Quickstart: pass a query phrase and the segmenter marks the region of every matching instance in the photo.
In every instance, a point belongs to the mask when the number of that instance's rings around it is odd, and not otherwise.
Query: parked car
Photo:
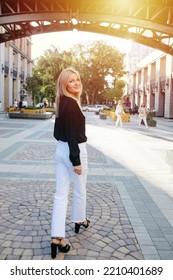
[[[95,104],[97,105],[87,105],[82,107],[82,110],[86,112],[99,112],[103,111],[103,110],[105,106],[106,105]]]

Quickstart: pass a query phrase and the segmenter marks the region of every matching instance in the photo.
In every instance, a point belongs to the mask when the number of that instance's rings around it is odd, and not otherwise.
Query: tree
[[[116,91],[115,93],[115,88],[108,88],[104,90],[101,94],[101,95],[103,99],[103,101],[104,99],[107,104],[107,102],[111,102],[116,98],[115,95]]]
[[[84,90],[87,102],[92,104],[96,103],[99,96],[103,90],[109,86],[114,86],[119,78],[123,76],[124,60],[124,54],[122,54],[114,47],[108,45],[104,41],[100,40],[87,45],[84,47],[78,46],[77,48],[75,47],[73,52],[75,57],[76,57],[78,68],[80,68],[81,77],[83,78]],[[110,77],[111,81],[107,79]]]
[[[55,99],[56,85],[52,83],[53,84],[49,84],[42,87],[42,92],[44,93],[44,97],[48,100],[48,103],[52,105],[54,103]]]
[[[24,83],[23,87],[28,93],[32,95],[33,105],[35,104],[35,100],[37,102],[39,102],[42,83],[42,80],[40,76],[35,74],[31,77],[27,77],[25,84]]]
[[[73,67],[80,72],[83,85],[83,92],[81,97],[82,103],[93,104],[101,101],[101,94],[105,89],[110,88],[115,88],[117,82],[119,78],[123,76],[124,59],[124,55],[119,52],[115,47],[110,46],[106,43],[102,41],[96,41],[86,45],[78,44],[68,51],[61,51],[53,46],[53,49],[48,49],[41,57],[36,60],[33,73],[35,77],[39,76],[42,81],[42,85],[40,91],[40,97],[44,97],[51,101],[51,100],[55,99],[56,89],[56,80],[58,76],[63,69],[67,67]]]
[[[120,79],[121,80],[118,80],[115,86],[115,98],[118,100],[122,98],[123,94],[123,90],[126,84],[126,82],[125,81]]]
[[[116,82],[115,87],[111,88],[108,88],[104,90],[101,94],[102,98],[107,102],[114,102],[114,100],[118,100],[117,101],[121,99],[123,95],[123,90],[126,84],[125,81],[120,79]]]
[[[71,66],[73,58],[71,52],[72,51],[61,51],[57,48],[53,46],[53,49],[49,49],[45,51],[43,55],[37,59],[35,64],[33,73],[40,76],[42,80],[42,86],[40,92],[40,97],[48,99],[49,102],[52,103],[54,102],[56,93],[56,82],[57,78],[62,70],[67,67]]]
[[[36,64],[34,68],[35,71],[38,72],[42,73],[43,82],[46,83],[51,81],[55,82],[61,71],[65,68],[71,66],[73,59],[71,51],[62,51],[57,48],[53,46],[53,49],[49,49],[46,51],[45,51],[43,55],[36,60]]]

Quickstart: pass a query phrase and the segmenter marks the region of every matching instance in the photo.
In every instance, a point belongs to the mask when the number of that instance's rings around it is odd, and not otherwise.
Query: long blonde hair
[[[58,118],[59,112],[59,107],[60,97],[64,95],[72,98],[75,99],[79,106],[80,108],[80,96],[82,92],[82,82],[81,85],[81,92],[76,95],[74,95],[68,92],[66,88],[69,80],[69,76],[71,73],[75,73],[81,82],[81,79],[79,73],[75,69],[71,68],[67,68],[63,70],[62,71],[59,76],[57,80],[57,90],[55,104],[56,102],[56,115]]]

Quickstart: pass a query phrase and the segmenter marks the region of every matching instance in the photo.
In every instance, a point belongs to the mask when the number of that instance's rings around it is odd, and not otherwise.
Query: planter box
[[[154,120],[147,120],[147,125],[151,127],[156,127],[157,122]],[[141,122],[142,125],[144,125],[143,119]]]
[[[40,109],[21,109],[21,113],[28,114],[38,114],[40,111]]]
[[[18,108],[13,106],[9,106],[11,107],[7,107],[6,109],[9,113],[10,112],[18,111]]]
[[[115,112],[111,111],[110,114],[110,118],[113,120],[117,119],[115,117]]]
[[[38,113],[35,113],[37,114],[31,113],[32,114],[28,113],[13,112],[9,112],[9,118],[14,118],[29,119],[43,119],[43,120],[51,118],[53,115],[53,113],[52,112],[40,113],[42,114]]]
[[[101,113],[100,114],[100,119],[106,119],[107,116],[105,114]]]
[[[130,122],[130,114],[128,113],[126,113],[122,115],[122,122]]]
[[[42,114],[46,113],[46,108],[41,108],[40,110],[39,108],[39,113]]]
[[[154,120],[147,120],[147,122],[148,126],[152,127],[156,127],[157,122]]]
[[[128,113],[126,113],[122,115],[122,122],[130,122],[130,114]],[[118,117],[114,114],[116,113],[111,111],[110,116],[111,119],[116,120],[117,118]]]
[[[110,116],[111,110],[108,110],[104,109],[103,112],[106,116]]]
[[[55,113],[55,108],[53,107],[47,107],[45,108],[46,112],[51,112]]]

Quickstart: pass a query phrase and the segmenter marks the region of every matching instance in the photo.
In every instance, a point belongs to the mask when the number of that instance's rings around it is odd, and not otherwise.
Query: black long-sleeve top
[[[54,132],[54,136],[58,141],[60,140],[68,143],[70,152],[69,158],[73,165],[73,166],[77,166],[81,164],[80,157],[80,152],[78,144],[82,143],[87,141],[87,138],[85,134],[85,117],[82,113],[76,101],[72,98],[65,96],[61,96],[60,99],[59,110],[59,114],[58,118],[56,117],[55,121]]]

